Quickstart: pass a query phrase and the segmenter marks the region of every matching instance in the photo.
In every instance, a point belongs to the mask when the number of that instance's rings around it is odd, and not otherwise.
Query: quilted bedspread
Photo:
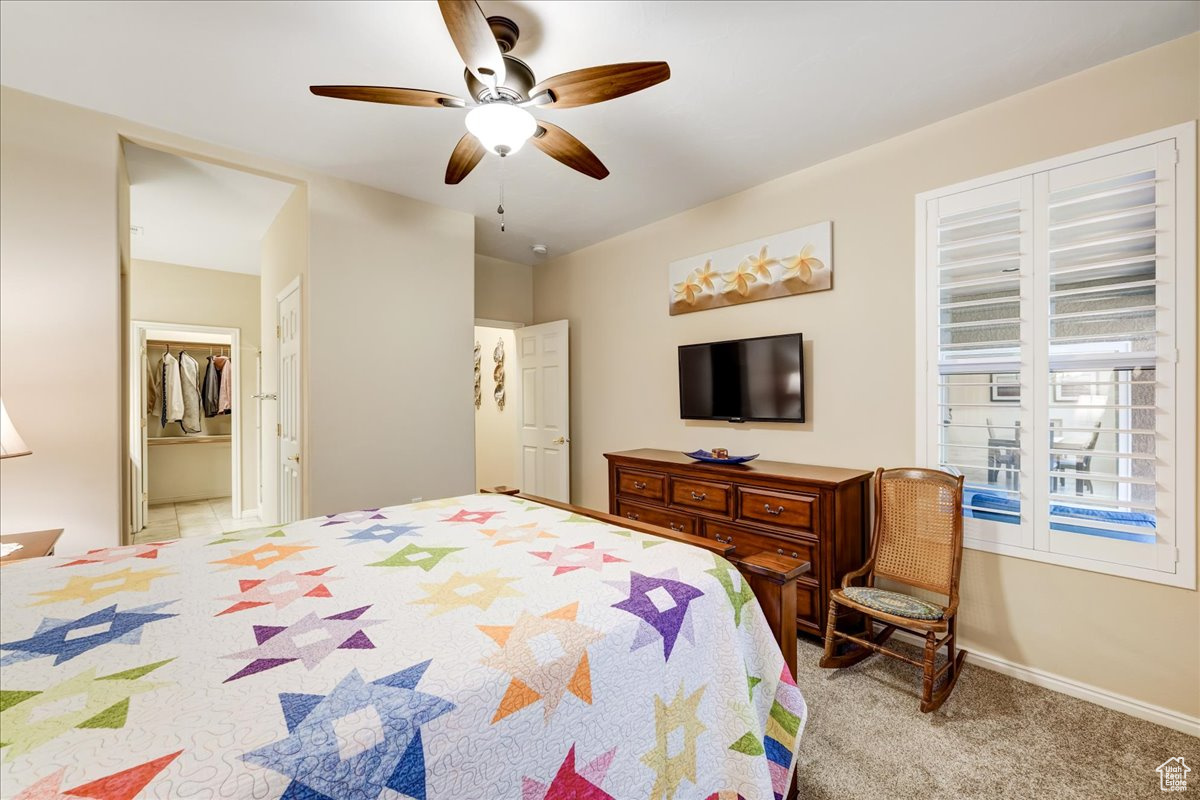
[[[276,529],[101,550],[86,555],[19,561],[0,570],[0,794],[7,798],[219,798],[485,800],[780,798],[790,779],[807,711],[753,595],[732,565],[708,551],[617,527],[519,498],[476,495],[316,518]]]

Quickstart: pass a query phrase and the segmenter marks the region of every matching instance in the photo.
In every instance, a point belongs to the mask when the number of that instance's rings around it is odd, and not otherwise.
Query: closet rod
[[[231,349],[231,345],[227,344],[213,343],[179,342],[175,341],[155,340],[147,340],[146,347],[169,347],[172,351],[187,350],[197,351],[200,350],[207,350],[211,353],[215,350],[221,350],[227,355]]]

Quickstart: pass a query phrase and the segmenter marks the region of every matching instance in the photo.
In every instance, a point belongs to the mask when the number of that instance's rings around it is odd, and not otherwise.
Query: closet
[[[147,413],[152,419],[148,424],[148,444],[153,446],[226,442],[231,441],[231,426],[233,407],[237,401],[236,394],[232,389],[234,370],[229,345],[175,341],[147,340],[147,360],[150,369],[158,373],[156,382],[148,374]],[[196,362],[197,372],[195,384],[199,407],[197,417],[198,429],[189,430],[182,419],[169,418],[164,425],[163,406],[167,400],[165,389],[154,390],[161,386],[164,355],[169,354],[179,362],[181,355],[188,355]],[[211,379],[216,385],[217,398],[215,406],[206,407],[206,391]],[[220,391],[222,365],[227,386],[225,394]],[[222,393],[230,399],[223,409],[219,403]]]
[[[218,342],[208,340],[225,337],[206,335],[203,341],[188,341],[186,337],[158,338],[149,335],[145,343],[144,404],[147,453],[146,460],[148,502],[153,505],[230,497],[233,478],[231,459],[233,419],[238,412],[238,393],[232,341]]]

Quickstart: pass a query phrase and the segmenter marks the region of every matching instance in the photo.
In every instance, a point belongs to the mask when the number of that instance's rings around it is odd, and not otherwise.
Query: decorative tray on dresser
[[[868,552],[869,485],[870,471],[757,460],[743,465],[702,464],[676,451],[641,449],[604,454],[609,465],[609,512],[637,521],[736,545],[729,557],[736,562],[763,550],[812,563],[811,572],[798,578],[796,612],[799,632],[822,635],[830,590],[838,586],[844,574],[863,565]]]

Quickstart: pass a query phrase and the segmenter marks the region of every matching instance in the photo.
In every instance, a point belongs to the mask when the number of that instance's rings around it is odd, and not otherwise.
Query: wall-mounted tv
[[[805,409],[802,334],[792,334],[679,346],[680,411],[682,419],[726,420],[732,422],[757,421],[788,422],[805,422]]]

